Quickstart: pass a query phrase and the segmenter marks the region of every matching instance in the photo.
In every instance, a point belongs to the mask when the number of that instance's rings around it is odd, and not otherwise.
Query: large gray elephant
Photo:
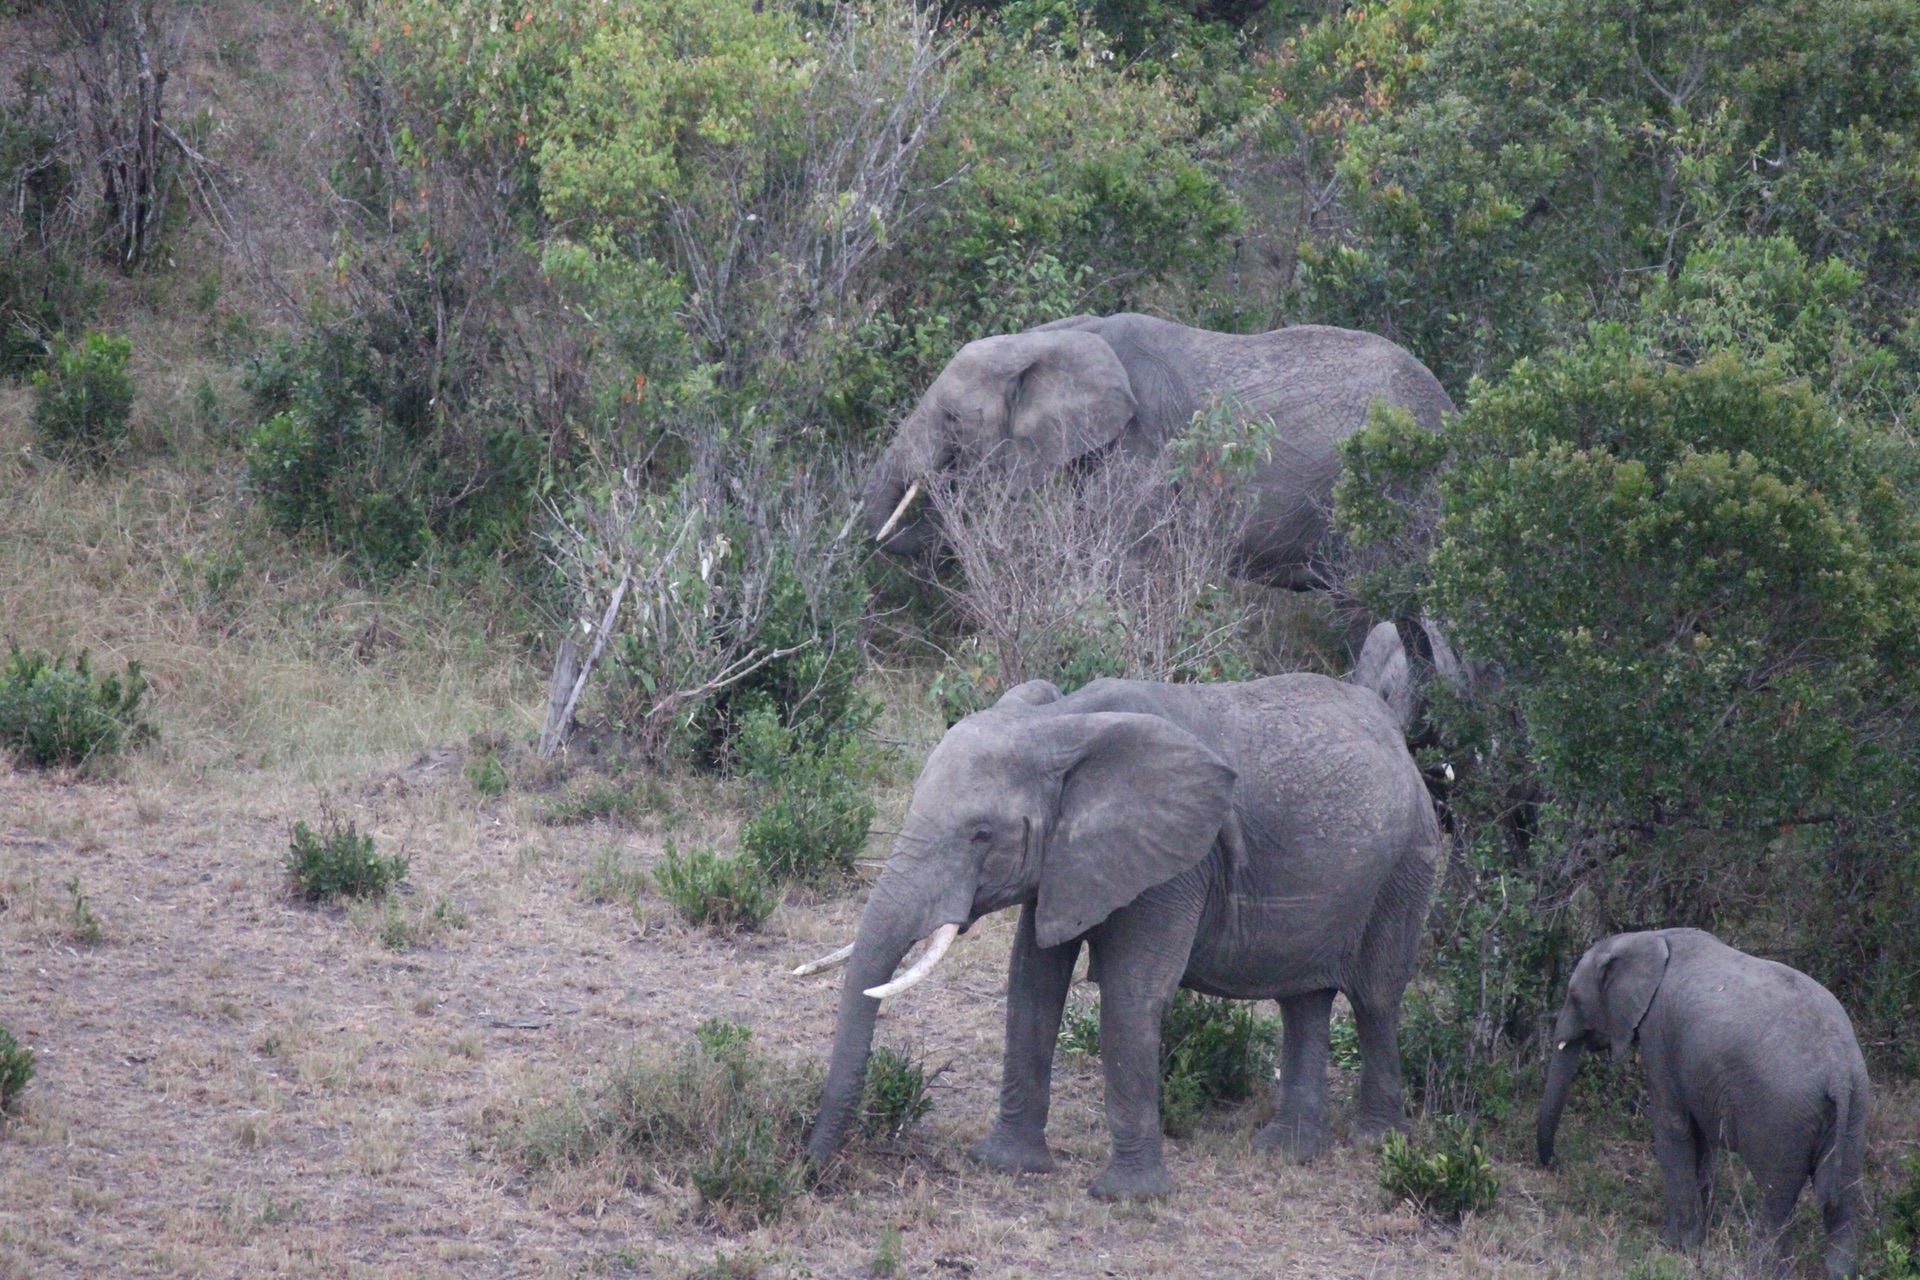
[[[892,855],[872,890],[851,947],[801,971],[850,957],[821,1113],[807,1147],[816,1164],[839,1149],[859,1098],[880,1000],[920,980],[958,933],[983,916],[1017,904],[1021,909],[1010,965],[999,1121],[971,1155],[996,1170],[1045,1171],[1053,1166],[1045,1140],[1054,1045],[1081,944],[1091,947],[1090,976],[1101,985],[1100,1025],[1113,1156],[1090,1190],[1103,1199],[1167,1193],[1158,1108],[1159,1039],[1163,1017],[1177,987],[1224,997],[1279,1000],[1285,1027],[1277,1115],[1255,1145],[1310,1159],[1330,1142],[1326,1073],[1332,999],[1344,991],[1353,1008],[1364,1065],[1354,1129],[1367,1138],[1403,1123],[1396,1019],[1426,915],[1441,836],[1422,779],[1386,706],[1372,691],[1316,675],[1295,673],[1242,684],[1168,684],[1102,679],[1063,699],[1049,683],[1029,682],[951,728],[926,762]],[[908,973],[888,981],[916,940],[933,939]]]
[[[1637,1039],[1646,1068],[1656,1153],[1664,1181],[1666,1242],[1696,1248],[1704,1238],[1708,1197],[1717,1151],[1728,1147],[1741,1155],[1761,1190],[1760,1226],[1777,1247],[1803,1186],[1811,1179],[1828,1233],[1826,1268],[1834,1278],[1853,1274],[1870,1089],[1864,1062],[1846,1012],[1825,987],[1793,968],[1745,954],[1694,928],[1618,934],[1593,945],[1579,960],[1555,1026],[1556,1047],[1536,1129],[1539,1161],[1550,1163],[1565,1101],[1585,1050],[1605,1046],[1623,1060]]]
[[[1278,429],[1271,457],[1251,478],[1256,501],[1234,553],[1236,572],[1253,580],[1297,588],[1320,585],[1311,565],[1312,553],[1326,531],[1340,443],[1364,424],[1376,399],[1408,410],[1430,430],[1454,407],[1433,374],[1409,352],[1378,335],[1324,326],[1298,326],[1247,337],[1206,331],[1128,312],[1106,317],[1078,316],[1017,334],[990,337],[969,344],[956,355],[907,417],[867,480],[864,498],[865,527],[889,553],[911,554],[931,546],[939,536],[924,508],[907,516],[915,485],[933,472],[998,457],[1015,487],[1029,487],[1073,462],[1109,448],[1140,454],[1157,451],[1218,399],[1253,417],[1271,417]]]

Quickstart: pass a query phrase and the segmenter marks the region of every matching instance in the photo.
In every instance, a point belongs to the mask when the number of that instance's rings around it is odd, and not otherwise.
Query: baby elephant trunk
[[[1557,1048],[1551,1061],[1536,1128],[1537,1155],[1540,1166],[1548,1166],[1553,1159],[1557,1130],[1572,1083],[1581,1063],[1583,1048],[1574,1044],[1563,1044]]]

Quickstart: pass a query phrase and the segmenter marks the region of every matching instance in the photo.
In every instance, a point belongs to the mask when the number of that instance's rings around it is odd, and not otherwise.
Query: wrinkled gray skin
[[[1810,1178],[1828,1233],[1826,1267],[1832,1278],[1854,1274],[1869,1088],[1864,1062],[1846,1012],[1823,986],[1794,969],[1740,952],[1699,929],[1672,929],[1610,936],[1587,951],[1576,968],[1555,1027],[1555,1045],[1537,1128],[1538,1158],[1547,1165],[1568,1092],[1586,1049],[1610,1047],[1616,1061],[1625,1058],[1637,1038],[1647,1073],[1657,1157],[1664,1181],[1667,1243],[1692,1249],[1704,1239],[1713,1165],[1722,1147],[1739,1153],[1761,1189],[1761,1237],[1777,1245],[1803,1186]]]
[[[1423,427],[1435,430],[1454,405],[1430,371],[1406,350],[1377,335],[1325,326],[1299,326],[1251,336],[1221,334],[1127,312],[1109,317],[1074,317],[1019,334],[988,337],[962,348],[903,422],[865,484],[864,523],[876,538],[912,482],[931,473],[991,456],[1002,461],[1015,488],[1029,487],[1080,458],[1114,447],[1137,455],[1157,451],[1219,396],[1228,396],[1249,415],[1273,418],[1279,430],[1273,455],[1251,480],[1259,499],[1235,550],[1235,572],[1250,579],[1297,589],[1321,585],[1309,567],[1309,556],[1324,534],[1338,467],[1337,444],[1363,425],[1376,398],[1411,411]],[[912,555],[933,545],[939,536],[923,507],[882,545],[890,553]]]
[[[1239,999],[1277,998],[1285,1023],[1278,1115],[1255,1143],[1306,1160],[1329,1145],[1327,1070],[1331,1001],[1344,991],[1353,1007],[1364,1062],[1355,1131],[1369,1139],[1403,1123],[1396,1017],[1424,923],[1439,846],[1438,826],[1420,776],[1386,707],[1373,692],[1316,675],[1293,674],[1242,684],[1166,684],[1102,679],[1063,699],[1048,683],[1033,681],[953,727],[928,758],[893,853],[865,905],[844,984],[822,1111],[808,1143],[809,1158],[822,1163],[841,1146],[861,1090],[879,1002],[863,991],[886,981],[918,938],[1014,905],[1021,909],[1010,965],[999,1123],[970,1154],[998,1171],[1047,1171],[1054,1165],[1045,1141],[1053,1054],[1068,987],[1083,943],[1101,990],[1101,1032],[1112,1159],[1090,1188],[1099,1198],[1152,1197],[1171,1190],[1162,1159],[1158,1092],[1160,1024],[1177,987]]]
[[[1411,677],[1407,655],[1397,628],[1391,621],[1381,621],[1371,629],[1363,645],[1355,668],[1348,678],[1352,683],[1373,691],[1385,702],[1398,725],[1404,732],[1412,722],[1416,713],[1416,696]]]

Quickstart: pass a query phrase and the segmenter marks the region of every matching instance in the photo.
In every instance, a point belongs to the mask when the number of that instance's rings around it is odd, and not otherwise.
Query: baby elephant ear
[[[995,706],[1043,706],[1059,700],[1062,696],[1058,688],[1048,681],[1036,679],[1027,681],[1008,690],[997,702]]]
[[[1229,816],[1235,772],[1196,737],[1163,718],[1144,714],[1108,712],[1060,717],[1046,727],[1064,774],[1058,811],[1043,853],[1035,915],[1036,941],[1041,948],[1058,945],[1080,935],[1147,890],[1196,865],[1212,848]]]
[[[1601,995],[1614,1061],[1622,1061],[1628,1056],[1635,1036],[1664,977],[1670,953],[1668,941],[1657,931],[1620,935],[1610,944],[1600,978]]]

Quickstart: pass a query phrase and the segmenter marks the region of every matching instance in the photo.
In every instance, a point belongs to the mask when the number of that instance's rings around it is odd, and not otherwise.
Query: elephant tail
[[[1816,1148],[1813,1181],[1816,1202],[1826,1208],[1838,1208],[1856,1196],[1862,1173],[1867,1105],[1863,1080],[1846,1080],[1828,1088],[1829,1115]]]

